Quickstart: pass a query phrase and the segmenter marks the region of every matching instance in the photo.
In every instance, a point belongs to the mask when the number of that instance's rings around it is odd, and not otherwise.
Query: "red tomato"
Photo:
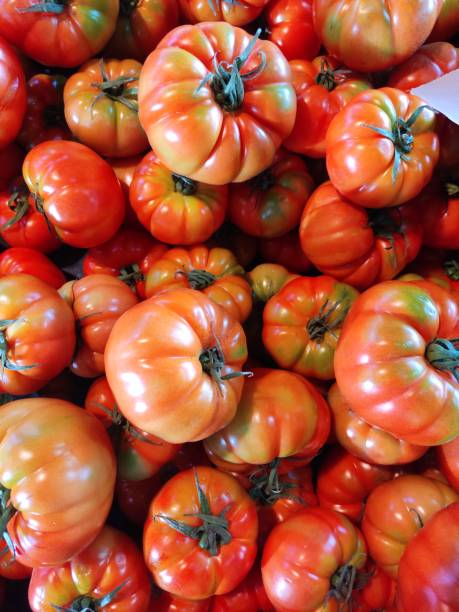
[[[0,576],[1,576],[10,580],[21,580],[28,579],[32,572],[31,568],[18,562],[13,555],[4,539],[0,539]]]
[[[247,577],[232,591],[224,595],[217,595],[213,598],[210,610],[212,612],[273,612],[274,609],[266,594],[262,581],[260,567],[256,564]]]
[[[158,593],[157,594],[153,593],[149,610],[149,612],[210,612],[210,606],[212,601],[212,597],[204,600],[196,600],[194,601],[177,597],[167,592],[157,589]]]
[[[239,26],[244,25],[254,20],[260,13],[269,0],[239,0],[236,2],[233,0],[179,0],[182,11],[186,20],[192,23],[215,21],[225,21],[235,26]]]
[[[273,43],[258,40],[243,30],[222,22],[215,23],[208,22],[178,27],[165,36],[144,64],[139,81],[139,116],[153,150],[164,165],[177,174],[210,184],[221,185],[249,180],[270,166],[278,149],[293,127],[296,110],[296,98],[291,82],[291,70],[281,51]]]
[[[29,604],[34,612],[53,612],[58,608],[85,609],[142,612],[146,612],[150,598],[150,579],[141,554],[133,541],[127,535],[106,525],[99,535],[85,550],[74,557],[67,563],[59,567],[34,569],[28,589]]]
[[[437,118],[437,125],[436,130],[440,140],[440,152],[439,169],[444,170],[452,176],[455,176],[459,162],[459,125],[449,120],[444,115],[439,115]]]
[[[0,150],[0,192],[7,190],[12,180],[20,174],[24,153],[22,149],[15,143],[11,143],[11,144]]]
[[[0,117],[0,150],[12,143],[20,131],[26,108],[26,101],[27,97],[24,73],[20,62],[14,51],[4,39],[0,37],[0,96],[2,103]]]
[[[38,278],[25,274],[13,274],[0,278],[0,390],[15,395],[27,394],[38,390],[55,377],[70,363],[75,346],[75,321],[71,310],[54,288]]]
[[[172,244],[192,245],[207,240],[222,224],[225,218],[228,196],[228,189],[227,185],[217,186],[200,183],[188,178],[173,173],[163,165],[152,151],[146,155],[136,168],[129,192],[130,203],[143,226],[157,239]]]
[[[56,289],[58,289],[66,282],[66,278],[59,268],[50,260],[40,252],[33,249],[22,247],[14,247],[6,250],[0,254],[0,277],[6,276],[12,274],[29,274],[40,279]]]
[[[144,530],[143,540],[146,563],[158,585],[172,594],[194,600],[205,599],[215,594],[224,594],[235,588],[249,572],[256,556],[256,541],[258,530],[258,522],[255,504],[233,476],[208,467],[198,467],[178,474],[166,483],[152,501]]]
[[[388,209],[366,209],[353,203],[340,194],[330,182],[326,182],[317,188],[307,202],[302,215],[300,230],[300,238],[302,249],[307,257],[321,272],[362,290],[382,281],[394,278],[414,259],[420,250],[423,235],[418,202],[400,207]]]
[[[448,481],[455,490],[459,493],[459,436],[452,441],[444,445],[437,447],[437,457],[441,470],[446,477]]]
[[[357,204],[370,208],[380,208],[400,205],[415,197],[430,180],[439,156],[438,136],[433,132],[435,117],[433,110],[423,104],[420,98],[393,88],[386,87],[379,89],[370,89],[359,94],[334,117],[327,132],[326,141],[326,163],[331,182],[341,194]]]
[[[449,39],[459,31],[459,0],[444,0],[441,10],[434,27],[429,37],[428,41],[443,41]]]
[[[47,2],[32,0],[1,0],[0,33],[29,57],[40,63],[48,66],[71,67],[78,66],[103,49],[114,31],[119,9],[119,0],[70,0],[64,4],[54,0]]]
[[[114,172],[108,163],[85,145],[69,141],[48,141],[38,145],[27,154],[23,166],[23,175],[34,200],[36,208],[53,228],[62,241],[74,247],[87,248],[101,244],[113,236],[122,223],[125,205],[122,190]]]
[[[31,567],[55,566],[64,563],[89,545],[103,527],[111,505],[115,481],[116,463],[110,441],[102,425],[93,417],[73,404],[61,400],[46,398],[30,398],[7,403],[0,410],[0,468],[2,525],[7,528],[17,561]]]
[[[310,261],[305,256],[300,243],[298,231],[293,231],[278,238],[266,239],[260,239],[258,242],[259,251],[264,261],[276,263],[285,267],[293,273],[303,274],[310,270],[312,266]]]
[[[429,247],[441,249],[459,249],[459,235],[457,230],[459,226],[459,181],[453,182],[442,181],[439,176],[436,180],[435,177],[431,182],[416,200],[416,204],[419,208],[421,213],[421,218],[424,229],[424,233],[423,244]]]
[[[379,567],[375,563],[371,562],[362,577],[364,581],[362,585],[358,584],[352,595],[351,606],[352,612],[374,612],[377,610],[384,610],[388,611],[394,605],[397,583],[393,580]],[[359,582],[360,575],[357,580]]]
[[[442,5],[442,0],[391,0],[390,5],[384,0],[314,0],[314,23],[318,34],[329,53],[337,57],[348,67],[365,72],[371,72],[383,70],[402,62],[412,55],[424,42],[431,32]]]

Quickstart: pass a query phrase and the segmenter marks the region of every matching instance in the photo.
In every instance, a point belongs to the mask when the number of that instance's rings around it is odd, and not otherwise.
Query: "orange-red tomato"
[[[157,589],[158,593],[153,592],[150,605],[148,612],[210,612],[210,606],[213,598],[208,598],[204,600],[191,600],[177,597],[167,592]]]
[[[312,265],[305,255],[301,247],[298,231],[295,230],[278,238],[264,239],[259,239],[258,244],[259,251],[264,261],[271,262],[284,266],[291,272],[299,274],[303,274],[310,270]]]
[[[12,247],[4,251],[0,255],[0,277],[6,276],[12,274],[28,274],[40,279],[56,289],[58,289],[65,283],[66,279],[64,275],[56,265],[42,253],[36,250],[24,247]]]
[[[14,141],[20,131],[26,108],[26,87],[23,69],[19,60],[12,47],[2,38],[0,38],[0,98],[2,102],[0,117],[0,150],[4,148]]]
[[[0,539],[0,576],[1,576],[10,580],[23,580],[29,578],[32,572],[32,568],[18,562],[6,543],[5,539]]]
[[[225,21],[235,26],[239,26],[244,25],[254,20],[260,13],[269,0],[229,0],[179,0],[182,11],[186,20],[193,23],[216,21]]]
[[[459,436],[452,441],[437,448],[437,456],[439,465],[442,472],[446,477],[448,481],[455,490],[459,493]]]
[[[246,578],[232,591],[224,595],[216,595],[212,600],[209,612],[273,612],[274,609],[266,594],[262,581],[260,568],[257,563]]]
[[[397,584],[395,580],[391,579],[382,569],[373,562],[368,564],[363,573],[363,584],[358,584],[353,592],[351,602],[351,608],[352,612],[374,612],[377,610],[385,610],[389,612],[394,604]]]

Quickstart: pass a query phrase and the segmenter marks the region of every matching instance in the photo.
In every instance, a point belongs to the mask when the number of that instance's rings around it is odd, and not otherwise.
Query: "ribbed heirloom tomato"
[[[26,87],[24,73],[20,62],[13,49],[4,39],[0,38],[0,97],[2,101],[2,107],[0,115],[0,149],[3,149],[15,139],[21,127],[25,112],[26,106]]]
[[[235,26],[239,26],[244,25],[254,20],[260,13],[269,0],[180,0],[180,5],[185,18],[192,23],[216,21],[225,21]]]
[[[177,174],[207,183],[220,185],[235,181],[246,181],[264,170],[272,163],[276,151],[293,128],[296,110],[296,98],[291,82],[291,68],[279,49],[272,42],[256,40],[243,30],[223,22],[213,23],[208,22],[195,25],[185,25],[172,30],[160,43],[143,65],[139,83],[139,116],[153,150],[164,165]]]
[[[65,283],[66,279],[64,275],[56,265],[42,253],[33,249],[22,247],[12,247],[2,252],[0,256],[0,277],[6,276],[12,274],[29,274],[38,278],[56,289],[58,289]]]
[[[455,490],[459,493],[459,436],[452,441],[437,448],[437,455],[440,468],[443,473],[446,477],[448,481]]]

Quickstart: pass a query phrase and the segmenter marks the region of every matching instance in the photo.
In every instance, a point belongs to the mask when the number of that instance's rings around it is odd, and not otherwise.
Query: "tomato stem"
[[[427,346],[425,355],[430,364],[437,369],[442,371],[449,372],[453,375],[459,384],[459,338],[450,339],[436,338],[434,341],[430,342]]]
[[[328,306],[329,300],[327,299],[322,305],[317,316],[310,319],[307,325],[307,329],[310,339],[319,343],[323,341],[325,334],[328,332],[332,334],[336,339],[336,335],[332,331],[340,326],[344,320],[348,312],[350,306],[347,302],[332,322],[331,319],[340,305],[340,302],[336,302]]]
[[[27,214],[30,208],[30,204],[28,200],[28,195],[21,191],[15,191],[10,197],[7,204],[9,209],[14,212],[14,216],[6,222],[0,227],[0,231],[4,231],[12,227],[21,221]]]
[[[5,368],[12,371],[22,371],[30,369],[37,366],[36,364],[32,365],[18,365],[11,361],[8,356],[9,348],[8,342],[6,336],[6,330],[8,326],[12,325],[19,320],[0,320],[0,364],[2,373]]]
[[[357,571],[355,565],[348,564],[339,568],[331,578],[330,582],[331,586],[328,596],[336,598],[339,602],[348,603],[351,599],[355,581],[356,579]]]
[[[449,197],[453,197],[459,195],[459,184],[451,183],[446,183],[446,186],[445,184],[447,194]]]
[[[114,101],[122,104],[134,112],[138,112],[137,94],[138,92],[137,88],[127,88],[128,85],[138,80],[138,76],[121,76],[116,79],[110,79],[106,69],[105,63],[103,59],[100,60],[100,69],[102,77],[102,82],[92,82],[91,86],[101,91],[93,100],[90,107],[92,112],[97,102],[105,96]]]
[[[219,14],[214,0],[207,0],[208,3],[213,13],[217,18]],[[232,7],[235,5],[243,6],[242,3],[237,0],[221,0]]]
[[[444,263],[444,268],[447,275],[451,280],[455,281],[459,281],[459,263],[457,260],[453,259],[449,260]]]
[[[305,502],[299,497],[288,494],[290,490],[296,487],[294,483],[283,481],[278,474],[278,470],[280,459],[277,458],[266,466],[262,466],[257,470],[253,472],[248,476],[252,486],[249,491],[250,496],[258,503],[264,505],[272,505],[279,499],[290,499],[302,504]]]
[[[16,10],[20,13],[38,13],[59,14],[63,13],[66,9],[67,4],[66,0],[53,0],[45,2],[40,2],[24,8],[17,8]]]
[[[118,279],[122,281],[128,285],[131,289],[135,290],[137,283],[144,281],[144,274],[141,272],[140,267],[136,262],[134,264],[126,266],[120,270],[120,274],[118,275]]]
[[[254,373],[245,371],[235,372],[230,372],[229,374],[222,376],[221,373],[225,365],[223,352],[219,341],[215,337],[215,346],[203,350],[199,357],[200,362],[204,372],[212,377],[220,387],[222,382],[235,378],[243,376],[251,377]]]
[[[128,436],[140,441],[156,446],[162,446],[162,444],[151,439],[149,434],[143,432],[131,424],[124,416],[119,409],[118,405],[116,403],[113,410],[99,402],[93,402],[93,405],[103,411],[112,421],[111,426],[115,427],[117,432],[123,432]]]
[[[175,190],[177,193],[181,193],[186,196],[194,195],[197,190],[197,185],[196,181],[184,176],[176,174],[172,174],[172,178],[174,183]]]
[[[217,277],[213,274],[205,270],[195,269],[187,272],[181,270],[177,271],[176,276],[178,277],[185,276],[191,289],[202,290],[210,286],[216,281]]]
[[[0,536],[4,538],[6,542],[5,536],[7,530],[7,526],[12,517],[16,514],[17,510],[11,503],[10,498],[11,491],[4,486],[0,485]],[[14,556],[14,549],[12,553]]]
[[[80,596],[73,601],[70,605],[70,607],[55,605],[51,605],[57,612],[98,612],[103,608],[111,604],[117,596],[121,590],[121,589],[125,587],[129,581],[129,579],[127,579],[110,592],[100,598],[95,598],[85,595]]]
[[[351,74],[351,70],[343,68],[336,69],[332,69],[327,59],[322,57],[321,64],[321,70],[317,75],[315,80],[317,84],[322,86],[330,92],[334,90],[338,84],[342,83],[345,79],[347,75]]]

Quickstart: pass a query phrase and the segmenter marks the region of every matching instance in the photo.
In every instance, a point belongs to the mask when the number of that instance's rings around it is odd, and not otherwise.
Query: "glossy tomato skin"
[[[366,547],[361,533],[343,516],[331,510],[323,508],[308,508],[276,526],[269,536],[264,548],[261,562],[263,583],[269,598],[276,609],[292,612],[312,612],[327,604],[329,593],[333,597],[331,579],[344,565],[351,565],[357,569],[363,566],[366,560]]]
[[[224,22],[208,23],[180,26],[169,33],[147,59],[142,70],[139,83],[139,117],[153,149],[161,161],[174,172],[202,182],[218,185],[248,180],[263,171],[272,163],[275,153],[292,129],[296,111],[296,98],[291,82],[291,72],[288,63],[278,48],[268,41],[257,41],[242,69],[242,75],[254,69],[260,69],[260,73],[252,79],[244,81],[245,94],[241,105],[236,112],[227,111],[216,101],[210,81],[200,87],[203,80],[214,68],[214,58],[231,65],[250,43],[251,35]],[[260,52],[266,60],[266,65],[262,70]],[[240,102],[232,100],[230,109]],[[221,100],[224,106],[231,102]],[[264,125],[260,129],[261,117]]]
[[[45,282],[55,289],[59,289],[64,284],[66,280],[65,276],[57,266],[41,252],[25,247],[12,247],[4,251],[0,255],[0,277],[12,274],[29,274],[38,278]]]
[[[428,41],[443,41],[448,40],[459,31],[459,0],[444,0],[441,10],[434,27],[429,37]]]
[[[312,192],[313,186],[313,180],[308,171],[305,163],[299,156],[291,155],[282,150],[277,153],[272,166],[258,176],[247,182],[230,185],[230,192],[229,219],[244,232],[252,236],[270,238],[281,236],[294,229],[298,225],[305,202]]]
[[[370,562],[364,573],[368,573],[368,580],[363,587],[354,589],[352,597],[352,610],[356,612],[373,612],[376,610],[390,610],[394,604],[397,585],[396,581],[392,579],[379,567],[374,562]]]
[[[232,591],[224,595],[217,595],[213,598],[209,612],[246,612],[250,611],[265,612],[273,612],[274,609],[266,594],[262,581],[260,568],[257,563],[246,578]]]
[[[258,247],[261,255],[265,261],[279,264],[286,267],[289,271],[299,274],[304,274],[310,270],[312,266],[310,262],[305,255],[301,247],[299,238],[298,231],[292,231],[278,238],[266,239],[260,239],[258,242]]]
[[[365,501],[371,491],[380,484],[392,479],[394,474],[393,470],[389,467],[370,464],[361,460],[337,445],[328,451],[319,467],[316,490],[320,506],[331,509],[343,514],[353,521],[359,523],[363,515]]]
[[[154,237],[169,244],[191,245],[208,240],[224,222],[228,199],[228,186],[224,185],[218,186],[195,182],[175,175],[163,165],[153,151],[146,155],[135,170],[129,193],[130,202],[140,222]]]
[[[240,372],[247,358],[247,347],[244,333],[240,324],[201,292],[189,289],[176,289],[161,293],[133,307],[115,323],[106,347],[105,362],[107,378],[121,411],[131,423],[140,429],[173,443],[179,443],[203,439],[225,426],[234,417],[245,380],[240,376],[219,381],[205,371],[200,359],[206,361],[209,350],[216,348],[224,363],[219,376]],[[199,415],[195,412],[197,403],[200,407]]]
[[[406,546],[416,533],[426,525],[431,518],[438,511],[459,499],[455,491],[438,480],[416,475],[403,475],[379,486],[368,496],[362,523],[362,528],[368,547],[369,553],[378,565],[390,576],[395,579],[397,576],[399,563]]]
[[[95,540],[84,550],[60,567],[34,569],[29,586],[28,594],[30,607],[35,612],[53,612],[57,606],[72,607],[72,603],[83,595],[93,600],[99,600],[121,586],[118,592],[107,608],[121,612],[147,612],[150,596],[150,579],[140,551],[127,535],[106,525]]]
[[[265,303],[283,287],[284,285],[298,277],[298,275],[290,273],[285,267],[278,264],[270,263],[264,263],[258,265],[245,275],[251,287],[255,299],[261,302]]]
[[[439,466],[442,472],[446,477],[451,486],[459,493],[459,437],[448,443],[437,448],[437,455]]]
[[[249,572],[255,559],[257,546],[258,521],[255,504],[236,479],[213,468],[200,467],[180,472],[165,484],[152,501],[144,530],[143,540],[145,560],[158,585],[172,594],[194,600],[198,600],[228,592],[235,588]],[[196,484],[196,478],[208,501],[210,514],[217,516],[226,508],[225,515],[231,540],[219,546],[216,555],[211,555],[205,548],[201,548],[198,541],[175,530],[157,516],[162,515],[196,527],[202,523],[201,519],[189,515],[201,511]],[[177,546],[183,552],[177,558]]]
[[[182,12],[187,21],[192,23],[205,22],[224,21],[235,26],[242,26],[254,20],[260,13],[269,0],[241,0],[236,3],[230,2],[226,0],[215,0],[210,3],[199,0],[179,0]]]
[[[118,60],[111,59],[105,60],[93,59],[84,65],[66,81],[64,92],[64,110],[67,123],[74,136],[99,154],[106,157],[127,157],[139,154],[146,150],[148,143],[146,136],[138,121],[137,96],[133,92],[137,90],[141,64],[135,60],[128,59]],[[112,88],[108,87],[108,83],[113,83]]]
[[[369,72],[384,70],[402,62],[409,57],[422,45],[432,30],[442,5],[441,0],[397,0],[388,5],[381,0],[314,0],[314,23],[318,34],[329,53],[337,57],[351,69]]]
[[[1,6],[0,33],[29,57],[44,65],[70,68],[78,66],[103,49],[114,30],[119,8],[119,0],[71,0],[55,12],[27,10],[37,4],[32,0],[2,0]]]
[[[0,66],[1,70],[0,89],[0,97],[2,100],[2,111],[0,117],[0,149],[4,148],[14,141],[20,131],[26,108],[26,87],[23,69],[19,60],[12,47],[2,38],[0,38]]]
[[[297,60],[290,62],[293,78],[293,84],[297,97],[297,113],[294,127],[284,144],[287,149],[305,155],[316,158],[325,158],[326,146],[326,133],[332,119],[343,107],[359,93],[371,87],[370,83],[363,76],[343,68],[342,64],[331,56],[319,56],[311,61]]]
[[[331,182],[341,194],[357,204],[369,208],[380,208],[400,205],[417,196],[430,179],[439,157],[439,140],[434,131],[435,113],[428,108],[418,111],[423,105],[422,99],[394,88],[385,87],[365,91],[357,96],[332,119],[326,137],[326,163]],[[413,139],[405,146],[402,142],[395,144],[391,139],[400,119],[410,126],[407,133]],[[386,130],[387,136],[378,132],[374,128]],[[410,125],[413,116],[417,119]]]
[[[102,425],[93,417],[73,404],[61,400],[46,398],[20,399],[4,405],[0,411],[0,479],[2,486],[11,491],[10,501],[17,511],[8,523],[8,533],[13,543],[17,561],[30,567],[43,567],[64,563],[91,543],[103,526],[111,505],[115,481],[116,463],[110,441]]]
[[[302,375],[324,380],[334,379],[333,358],[343,322],[352,304],[358,296],[358,292],[351,286],[337,281],[326,275],[316,277],[300,277],[288,283],[266,303],[263,313],[263,329],[262,336],[264,345],[279,367],[291,370]]]
[[[429,521],[413,538],[407,547],[400,563],[396,605],[397,612],[408,612],[414,609],[420,610],[424,609],[441,610],[445,612],[454,612],[457,608],[459,597],[458,587],[459,583],[459,572],[457,560],[459,555],[459,502],[455,502],[445,508],[438,511]]]
[[[440,176],[433,179],[416,200],[421,212],[421,218],[424,231],[423,244],[427,247],[452,250],[459,249],[459,239],[457,229],[459,226],[459,188],[458,181],[453,181],[442,180]]]
[[[23,175],[28,187],[41,204],[48,220],[62,241],[74,247],[87,248],[103,243],[114,235],[122,223],[125,211],[125,206],[122,190],[114,172],[108,163],[87,147],[79,143],[68,141],[48,141],[38,145],[26,155],[23,166]]]
[[[149,612],[210,612],[211,610],[210,606],[213,598],[208,598],[204,600],[191,600],[177,597],[165,591],[158,590],[158,594],[153,593],[149,610]]]
[[[353,410],[370,424],[380,427],[397,437],[417,445],[436,445],[449,441],[459,434],[459,387],[453,376],[432,366],[425,354],[427,346],[437,338],[455,338],[458,317],[457,302],[453,296],[437,285],[426,281],[403,282],[398,280],[381,283],[369,289],[357,300],[346,321],[335,354],[334,364],[337,383],[345,399]]]
[[[2,554],[0,558],[0,576],[9,580],[22,580],[30,578],[32,571],[31,567],[22,564],[17,561],[9,549],[5,540],[1,538],[0,543]]]
[[[310,197],[303,211],[300,228],[300,240],[305,255],[321,272],[362,290],[382,281],[394,278],[415,258],[421,247],[423,232],[417,203],[382,211],[373,212],[353,203],[338,192],[331,182],[326,182],[317,188]]]
[[[54,288],[36,277],[26,274],[13,274],[0,278],[0,293],[2,297],[0,308],[0,319],[2,323],[2,344],[6,343],[6,348],[2,347],[6,362],[0,373],[0,390],[15,395],[24,395],[38,390],[55,377],[70,363],[75,346],[75,321],[71,310]]]

